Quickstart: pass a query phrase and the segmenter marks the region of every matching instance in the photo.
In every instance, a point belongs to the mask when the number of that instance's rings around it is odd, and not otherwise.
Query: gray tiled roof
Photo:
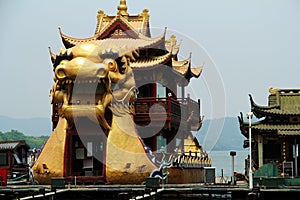
[[[15,142],[0,142],[0,150],[7,150],[14,149],[21,143],[19,142],[13,141]]]

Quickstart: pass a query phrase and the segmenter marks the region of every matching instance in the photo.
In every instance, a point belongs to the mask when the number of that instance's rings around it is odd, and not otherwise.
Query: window
[[[0,153],[0,166],[8,166],[8,154],[6,153]]]
[[[177,98],[185,98],[183,96],[184,94],[182,92],[182,86],[177,85]],[[183,88],[183,90],[184,90],[184,89]]]
[[[167,141],[166,143],[166,138],[165,138],[162,136],[157,136],[157,151],[163,150],[163,148],[166,152]]]
[[[157,98],[166,98],[166,87],[162,85],[159,83],[156,84]]]
[[[81,160],[84,159],[84,148],[76,148],[75,152],[76,158],[77,159]]]
[[[89,157],[93,156],[93,143],[91,142],[87,142],[87,157]]]

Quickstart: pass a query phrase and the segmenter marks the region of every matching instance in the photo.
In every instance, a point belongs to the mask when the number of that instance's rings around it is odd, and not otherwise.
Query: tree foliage
[[[39,149],[44,145],[48,138],[48,136],[38,136],[40,137],[28,136],[24,135],[23,133],[16,130],[11,130],[11,131],[3,133],[0,130],[0,141],[8,141],[21,140],[25,140],[26,142],[30,147],[31,148],[35,148]]]

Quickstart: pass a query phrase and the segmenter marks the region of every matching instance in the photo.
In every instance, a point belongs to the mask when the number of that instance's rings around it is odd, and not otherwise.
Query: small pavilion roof
[[[85,42],[89,42],[113,37],[118,38],[124,38],[143,39],[148,40],[151,36],[149,26],[149,17],[150,17],[148,9],[144,9],[142,13],[137,15],[132,16],[128,14],[127,9],[126,0],[120,0],[120,4],[118,7],[118,11],[116,16],[109,16],[103,13],[105,12],[101,10],[98,11],[96,28],[94,36],[86,38],[74,38],[63,34],[60,28],[59,29],[62,40],[66,48],[69,48],[77,44]]]
[[[30,148],[28,144],[23,140],[18,140],[16,141],[1,141],[0,144],[0,150],[13,150],[19,146],[25,146],[29,149]]]
[[[129,15],[127,11],[126,1],[120,1],[120,5],[118,7],[118,11],[117,16],[109,16],[105,14],[103,10],[99,10],[98,12],[97,19],[97,24],[95,32],[95,36],[96,35],[102,32],[109,27],[116,18],[118,16],[120,16],[126,19],[126,20],[130,25],[132,27],[140,33],[141,33],[146,36],[150,37],[149,22],[149,17],[150,17],[148,9],[144,9],[141,14],[135,15]]]
[[[96,35],[100,38],[104,38],[105,33],[115,25],[117,24],[120,25],[120,23],[124,25],[128,30],[132,30],[136,35],[141,34],[147,36],[145,37],[150,37],[150,34],[144,34],[144,32],[140,30],[144,30],[146,28],[144,27],[139,27],[138,22],[140,21],[136,20],[130,20],[130,18],[122,16],[123,15],[118,15],[111,18],[113,20],[108,21],[107,25],[105,26],[101,29],[95,33],[95,37]]]

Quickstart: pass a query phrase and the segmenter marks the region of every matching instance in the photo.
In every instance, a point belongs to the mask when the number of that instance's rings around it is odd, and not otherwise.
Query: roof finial
[[[118,14],[124,16],[128,16],[129,15],[127,11],[127,7],[128,8],[126,4],[126,0],[120,0],[120,5],[118,7]]]
[[[274,95],[278,92],[278,88],[269,87],[269,93]]]

